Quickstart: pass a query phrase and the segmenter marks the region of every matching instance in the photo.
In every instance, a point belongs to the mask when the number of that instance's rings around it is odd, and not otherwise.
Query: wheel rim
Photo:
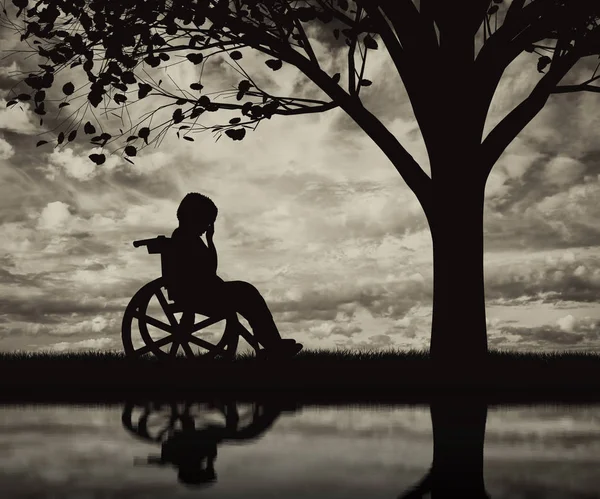
[[[123,343],[126,355],[138,357],[145,354],[151,353],[160,358],[174,358],[181,354],[191,357],[204,357],[213,358],[218,355],[234,357],[238,341],[238,336],[235,331],[235,321],[222,316],[210,317],[187,310],[176,304],[167,301],[163,278],[159,278],[142,287],[134,296],[127,307],[124,317],[122,331]],[[134,345],[133,337],[137,337],[138,345]],[[195,320],[197,315],[201,320]],[[215,331],[212,325],[217,325]]]
[[[161,442],[168,438],[174,430],[198,430],[209,425],[225,426],[227,413],[234,412],[237,420],[237,432],[242,434],[255,422],[261,411],[261,405],[256,403],[220,402],[199,402],[177,403],[173,402],[160,404],[148,402],[143,404],[129,403],[125,404],[121,418],[123,427],[132,435],[145,441],[154,442]],[[231,437],[235,438],[235,432]]]

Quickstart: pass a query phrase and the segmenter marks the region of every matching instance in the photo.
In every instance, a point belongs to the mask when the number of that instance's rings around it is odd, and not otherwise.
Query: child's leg
[[[280,335],[268,306],[259,291],[251,284],[244,281],[229,281],[222,284],[222,298],[248,321],[256,338],[264,347],[268,348],[281,340]]]

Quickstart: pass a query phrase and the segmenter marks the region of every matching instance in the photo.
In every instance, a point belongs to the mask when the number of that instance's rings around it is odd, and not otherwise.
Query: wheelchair
[[[202,304],[192,305],[171,299],[169,291],[173,276],[173,265],[175,256],[171,254],[171,239],[160,234],[156,238],[134,241],[133,247],[146,247],[149,254],[161,254],[161,277],[153,280],[140,288],[133,296],[126,308],[122,323],[122,341],[126,357],[139,357],[143,355],[150,354],[162,359],[174,358],[182,354],[189,358],[224,358],[232,361],[235,357],[241,335],[254,350],[257,357],[263,357],[266,353],[254,336],[239,320],[234,310],[216,315],[202,309]],[[200,316],[201,320],[197,321],[195,316]]]

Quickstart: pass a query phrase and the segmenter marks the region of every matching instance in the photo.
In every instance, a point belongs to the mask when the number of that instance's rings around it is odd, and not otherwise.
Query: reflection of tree
[[[399,496],[399,499],[420,499],[429,493],[433,499],[461,497],[465,498],[490,499],[485,489],[483,470],[483,456],[487,406],[483,401],[443,400],[432,403],[430,409],[433,431],[434,446],[432,466],[424,478],[407,492]]]
[[[214,467],[218,445],[227,441],[252,441],[264,434],[286,408],[276,403],[258,403],[252,404],[251,410],[245,412],[235,402],[198,404],[194,413],[192,404],[186,404],[182,411],[176,404],[171,404],[169,418],[163,418],[165,424],[155,432],[149,430],[148,422],[153,414],[162,409],[160,404],[146,404],[137,421],[131,403],[125,406],[122,419],[125,428],[147,441],[161,442],[161,455],[150,455],[145,463],[162,466],[172,465],[178,468],[178,478],[182,483],[197,485],[207,484],[216,481],[216,473]],[[198,411],[198,406],[205,411],[209,409],[221,416],[221,422],[203,421],[202,410]]]

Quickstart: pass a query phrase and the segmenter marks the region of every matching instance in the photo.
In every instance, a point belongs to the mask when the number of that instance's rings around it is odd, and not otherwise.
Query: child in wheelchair
[[[292,339],[282,339],[276,326],[268,306],[258,290],[250,283],[243,281],[225,281],[217,275],[218,258],[213,238],[218,209],[211,199],[204,195],[194,192],[186,195],[181,202],[177,211],[179,225],[171,235],[171,250],[172,268],[169,289],[170,299],[188,303],[193,307],[199,308],[212,314],[226,313],[232,311],[239,313],[248,321],[257,340],[270,355],[285,356],[294,356],[304,347]],[[199,237],[206,232],[207,244]]]

